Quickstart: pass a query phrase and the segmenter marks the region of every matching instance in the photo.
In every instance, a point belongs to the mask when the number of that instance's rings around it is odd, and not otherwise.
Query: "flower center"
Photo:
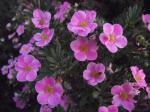
[[[135,78],[136,81],[139,81],[143,79],[138,75],[136,75]]]
[[[32,68],[31,66],[26,66],[24,69],[24,71],[29,72],[33,69]]]
[[[122,93],[121,91],[120,98],[123,100],[127,100],[129,96],[128,97],[128,93],[123,91]]]
[[[96,79],[102,74],[94,70],[92,73],[92,76]]]
[[[52,86],[48,85],[45,90],[45,92],[50,94],[54,92],[54,88]]]
[[[111,42],[115,42],[116,41],[116,37],[112,34],[110,34],[108,38],[109,41]]]
[[[44,19],[43,18],[39,20],[39,24],[42,25],[45,23]]]
[[[42,33],[41,37],[43,41],[46,41],[48,38],[48,36],[44,33]]]
[[[87,27],[88,26],[88,22],[86,21],[81,21],[79,25],[82,27]]]
[[[80,48],[81,52],[87,53],[89,49],[87,48],[89,47],[85,44],[81,45]]]

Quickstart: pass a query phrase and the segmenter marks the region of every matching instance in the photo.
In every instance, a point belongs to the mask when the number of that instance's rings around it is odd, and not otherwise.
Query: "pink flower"
[[[142,16],[143,22],[146,24],[148,24],[148,29],[150,32],[150,14],[146,14]]]
[[[87,65],[87,69],[85,70],[84,70],[83,74],[83,78],[89,82],[87,83],[93,86],[98,85],[96,84],[103,82],[105,80],[105,76],[106,78],[104,71],[105,73],[105,67],[102,63],[98,64],[91,62]]]
[[[61,24],[65,19],[65,15],[70,11],[71,7],[70,3],[66,2],[65,2],[59,6],[58,10],[54,16],[54,20],[55,19],[60,21]]]
[[[52,77],[46,77],[36,83],[35,88],[38,94],[37,98],[38,102],[42,105],[49,104],[52,108],[58,105],[58,103],[59,105],[61,101],[61,97],[64,91],[60,83],[56,82],[54,78]]]
[[[26,81],[31,81],[35,80],[37,76],[37,71],[38,73],[39,69],[41,66],[40,62],[34,57],[31,55],[22,55],[20,56],[19,56],[16,63],[15,68],[18,73],[17,74],[17,80],[21,82]]]
[[[52,110],[50,106],[48,105],[42,105],[40,109],[40,112],[52,112]]]
[[[35,9],[33,13],[33,16],[32,21],[35,26],[35,27],[40,29],[47,28],[49,27],[49,23],[51,19],[51,13],[50,13],[47,11],[45,11],[45,12],[39,9]]]
[[[148,93],[148,97],[150,100],[150,87],[146,87],[146,92]]]
[[[125,83],[121,85],[117,85],[113,87],[112,86],[111,92],[113,96],[112,104],[118,106],[122,106],[127,110],[130,112],[134,109],[135,105],[134,107],[135,100],[133,99],[135,95],[133,91],[134,89],[131,85],[130,83]]]
[[[140,69],[136,66],[134,66],[130,67],[130,68],[132,72],[132,74],[137,83],[139,87],[146,87],[147,85],[147,84],[145,80],[145,75],[142,69]]]
[[[125,36],[123,36],[123,29],[121,25],[117,24],[111,25],[113,24],[107,23],[106,22],[103,26],[103,29],[104,33],[101,33],[99,37],[100,40],[102,44],[106,46],[108,50],[112,53],[116,53],[118,50],[118,48],[124,48],[127,44],[127,40]]]
[[[150,23],[150,14],[144,14],[146,15],[142,15],[143,22],[146,23]]]
[[[9,70],[8,66],[4,65],[1,69],[2,75],[6,75],[8,72],[8,68]]]
[[[92,32],[97,28],[97,24],[95,23],[94,23],[96,16],[96,12],[94,11],[84,11],[80,10],[76,12],[75,12],[72,18],[71,19],[70,24],[69,22],[67,26],[69,30],[75,34],[76,34],[83,37],[87,36],[88,34]]]
[[[118,108],[116,106],[112,105],[111,105],[108,107],[103,106],[99,107],[98,112],[118,112]]]
[[[29,43],[27,44],[22,45],[22,46],[19,52],[21,52],[19,53],[25,55],[30,53],[30,52],[34,50],[33,46],[31,46],[33,45]]]
[[[20,37],[24,32],[24,25],[19,25],[16,30],[17,33]]]
[[[96,60],[97,56],[97,52],[98,46],[97,46],[95,41],[93,40],[89,40],[86,38],[78,38],[78,39],[71,42],[70,46],[73,51],[74,51],[74,55],[76,59],[80,61],[91,60]]]
[[[36,33],[33,37],[33,38],[35,41],[37,46],[42,47],[43,47],[49,44],[51,41],[53,37],[54,33],[54,29],[45,29],[40,33]]]

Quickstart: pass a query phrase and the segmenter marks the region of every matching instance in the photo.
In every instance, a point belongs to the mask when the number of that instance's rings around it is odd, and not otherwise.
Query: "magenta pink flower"
[[[33,37],[33,38],[35,41],[37,46],[42,47],[43,47],[49,44],[51,41],[53,37],[54,33],[54,29],[45,29],[40,33],[36,33]]]
[[[16,30],[17,33],[20,37],[24,32],[24,25],[19,25]]]
[[[52,112],[52,110],[50,106],[48,105],[42,105],[40,109],[40,112]]]
[[[121,85],[117,85],[113,87],[112,86],[111,92],[113,96],[112,104],[118,106],[122,106],[127,110],[131,112],[134,108],[135,106],[134,107],[135,100],[133,99],[135,95],[134,90],[134,89],[131,85],[130,83],[125,83]]]
[[[78,39],[71,42],[70,46],[73,51],[74,51],[74,55],[76,59],[80,61],[91,60],[95,60],[97,57],[97,52],[98,46],[97,46],[95,41],[93,40],[89,40],[86,38],[78,38]]]
[[[143,22],[146,24],[148,24],[148,29],[150,32],[150,14],[146,14],[142,16]]]
[[[125,36],[123,36],[123,29],[121,25],[117,24],[111,25],[113,24],[107,23],[106,22],[103,26],[103,29],[104,33],[101,33],[99,37],[100,40],[102,44],[106,46],[108,50],[112,53],[116,53],[118,50],[118,48],[124,48],[127,44],[127,40]]]
[[[19,56],[16,63],[15,68],[18,73],[17,74],[17,80],[21,82],[26,81],[31,81],[35,80],[37,76],[37,71],[38,73],[39,69],[41,66],[40,62],[34,57],[31,55],[22,55],[20,56]]]
[[[65,15],[69,12],[71,8],[71,4],[67,2],[65,2],[59,6],[58,10],[54,16],[55,19],[60,21],[61,24],[65,19]]]
[[[61,97],[64,91],[60,83],[56,82],[54,78],[52,77],[46,77],[36,83],[35,88],[38,93],[37,99],[40,104],[42,105],[49,104],[52,108],[58,105],[58,103],[59,105],[61,101]]]
[[[30,53],[30,52],[34,50],[34,46],[33,48],[32,44],[29,43],[27,44],[22,45],[22,46],[19,52],[21,52],[19,53],[25,55]]]
[[[145,75],[142,69],[140,69],[136,66],[134,66],[130,67],[130,68],[132,72],[132,74],[137,83],[139,87],[146,87],[147,85],[147,84],[145,80]]]
[[[91,62],[87,65],[87,68],[88,69],[84,70],[83,74],[83,78],[89,82],[87,83],[93,86],[98,85],[96,84],[100,83],[104,81],[106,76],[105,75],[105,67],[102,63],[98,64]]]
[[[94,11],[84,11],[80,10],[76,12],[75,12],[72,18],[71,19],[70,24],[69,22],[67,26],[69,30],[75,34],[77,34],[77,35],[85,37],[86,36],[90,33],[94,31],[97,27],[97,24],[95,23],[94,22],[96,18],[96,12]]]
[[[44,28],[48,28],[49,27],[49,23],[51,19],[51,13],[47,11],[45,11],[45,12],[39,9],[35,9],[33,13],[33,16],[32,21],[36,28],[43,29]]]
[[[99,107],[98,112],[118,112],[118,108],[114,105],[111,105],[107,107],[103,106]]]
[[[150,87],[146,87],[146,92],[148,93],[148,97],[150,100]]]

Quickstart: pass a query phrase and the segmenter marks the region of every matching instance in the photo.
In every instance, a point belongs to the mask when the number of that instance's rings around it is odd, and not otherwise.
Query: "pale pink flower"
[[[51,41],[53,37],[54,33],[54,29],[44,29],[41,33],[37,33],[33,36],[33,40],[34,39],[37,46],[42,47],[43,47],[49,44]]]
[[[36,83],[35,88],[38,94],[37,98],[38,102],[42,105],[48,104],[51,108],[56,107],[59,103],[60,105],[62,95],[63,95],[64,90],[63,89],[60,83],[59,82],[55,82],[57,81],[52,77],[46,77]]]
[[[15,67],[16,71],[18,72],[16,78],[17,76],[17,80],[21,82],[26,81],[31,81],[35,80],[37,76],[37,71],[38,73],[39,69],[41,66],[40,62],[36,58],[31,55],[22,55],[18,57]]]
[[[67,112],[68,106],[69,106],[69,102],[70,100],[68,96],[62,96],[60,104],[61,107],[63,107],[64,111]]]
[[[89,82],[87,83],[93,86],[97,85],[99,83],[103,82],[105,79],[106,78],[105,73],[105,66],[101,63],[98,64],[91,62],[87,65],[87,69],[85,70],[84,70],[83,74],[83,78]]]
[[[69,30],[75,34],[76,34],[83,37],[87,36],[88,34],[93,32],[97,27],[97,24],[94,22],[96,18],[96,12],[94,11],[90,11],[86,10],[88,11],[78,10],[80,11],[75,12],[72,18],[71,19],[70,24],[69,22],[67,26]]]
[[[99,37],[100,40],[102,44],[106,46],[108,50],[112,53],[116,53],[118,50],[118,48],[124,48],[127,44],[127,40],[125,36],[123,36],[123,29],[121,25],[119,24],[113,24],[113,25],[109,23],[105,23],[103,26],[103,29],[104,33],[101,33]]]
[[[146,87],[146,91],[148,95],[149,100],[150,98],[150,87]]]
[[[19,52],[21,52],[19,53],[25,55],[30,53],[30,52],[34,50],[34,46],[33,48],[32,44],[29,43],[27,44],[22,45],[22,46]]]
[[[78,38],[78,39],[71,42],[70,46],[73,51],[74,51],[74,55],[76,59],[80,61],[91,60],[96,60],[97,56],[97,52],[98,46],[97,46],[95,41],[93,40],[89,40],[86,38]]]
[[[52,110],[50,106],[48,105],[42,105],[40,109],[40,112],[52,112]]]
[[[47,11],[43,11],[39,9],[35,9],[33,13],[33,16],[32,21],[35,26],[35,27],[40,29],[47,28],[49,27],[49,23],[51,19],[51,13]]]
[[[8,69],[9,69],[7,65],[4,65],[1,69],[2,75],[6,75],[8,73]]]
[[[69,12],[71,8],[71,4],[67,2],[65,2],[59,6],[58,10],[54,16],[54,20],[55,19],[60,21],[61,24],[65,19],[65,15]]]
[[[112,104],[118,106],[123,106],[123,108],[124,108],[130,112],[134,109],[135,105],[134,106],[135,100],[133,99],[135,95],[133,91],[134,89],[131,85],[130,83],[123,83],[125,84],[113,86],[111,90],[111,92],[113,96]]]
[[[145,80],[145,74],[142,69],[140,69],[136,66],[131,66],[130,68],[132,72],[132,74],[137,83],[139,87],[146,87],[147,85],[146,81]]]
[[[17,33],[20,37],[24,32],[24,25],[19,25],[16,30]]]
[[[99,107],[98,112],[118,112],[118,108],[114,105],[111,105],[107,107],[103,106]]]

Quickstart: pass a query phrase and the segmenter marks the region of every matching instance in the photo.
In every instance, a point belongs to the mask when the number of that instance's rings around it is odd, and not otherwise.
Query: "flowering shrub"
[[[7,76],[12,85],[24,85],[22,89],[14,93],[13,99],[18,109],[26,109],[33,105],[29,105],[31,100],[36,100],[36,105],[32,111],[47,112],[123,112],[127,111],[132,112],[138,110],[143,106],[147,109],[142,112],[149,110],[150,101],[149,72],[150,62],[149,55],[150,39],[148,38],[150,27],[150,14],[144,14],[142,10],[138,4],[130,7],[126,10],[122,12],[123,14],[109,20],[101,16],[99,10],[97,10],[93,6],[89,4],[86,0],[80,4],[64,1],[66,2],[61,2],[53,0],[49,0],[43,1],[37,0],[38,2],[31,1],[27,3],[25,8],[20,9],[21,11],[12,23],[11,32],[14,31],[13,33],[9,34],[8,39],[15,41],[14,48],[18,50],[18,56],[12,58],[8,61],[8,65],[5,65],[1,68],[2,74]],[[30,98],[29,95],[35,96],[35,99]]]

